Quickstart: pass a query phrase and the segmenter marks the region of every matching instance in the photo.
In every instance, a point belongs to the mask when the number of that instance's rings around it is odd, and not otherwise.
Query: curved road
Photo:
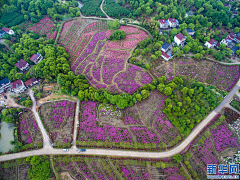
[[[174,148],[168,151],[162,152],[146,152],[117,150],[97,149],[87,149],[85,153],[83,154],[94,155],[102,155],[121,156],[132,157],[153,158],[163,158],[170,157],[183,151],[194,139],[201,131],[225,105],[227,105],[236,92],[239,90],[240,84],[240,79],[238,82],[230,92],[224,99],[220,104],[220,105],[213,110],[210,114],[195,127],[189,135],[181,144]],[[71,149],[67,152],[63,152],[62,149],[54,149],[48,146],[50,146],[48,138],[44,136],[44,141],[48,141],[44,143],[44,149],[23,152],[0,156],[0,161],[5,161],[20,158],[37,155],[43,155],[64,154],[78,154],[75,147]],[[32,91],[30,94],[32,99],[34,100],[33,104],[34,104],[33,108],[34,114],[36,114],[39,118],[38,114],[34,108],[36,104],[35,100],[33,96],[33,95]],[[40,128],[44,135],[45,133],[45,129]],[[37,123],[41,126],[41,122],[40,119],[36,119],[40,122]]]

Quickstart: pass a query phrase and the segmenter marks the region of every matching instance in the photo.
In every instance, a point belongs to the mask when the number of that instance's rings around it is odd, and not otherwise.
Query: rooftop
[[[17,68],[21,69],[21,68],[26,66],[27,64],[27,62],[22,59],[20,60],[16,63],[14,64]]]
[[[169,18],[168,21],[172,23],[177,23],[176,19],[174,18]]]
[[[209,39],[211,40],[207,42],[212,45],[213,44],[217,41],[213,39]]]
[[[162,47],[164,49],[168,49],[170,46],[170,44],[166,43],[164,43]]]
[[[39,56],[37,54],[33,54],[30,58],[31,61],[33,61]]]
[[[187,27],[186,32],[190,33],[191,32],[195,32],[193,29],[189,28],[188,29]]]
[[[231,50],[234,52],[232,53],[237,53],[235,52],[240,49],[239,48],[238,46],[234,46]]]
[[[24,82],[25,86],[29,86],[30,85],[36,81],[38,80],[34,77]]]
[[[175,36],[181,41],[186,37],[181,33],[180,33]]]
[[[168,59],[171,57],[165,53],[166,52],[161,51],[161,55]]]
[[[4,27],[1,29],[6,32],[9,32],[11,29]]]
[[[11,85],[12,89],[14,89],[19,86],[22,86],[23,84],[21,80],[17,80],[11,83]]]
[[[4,84],[10,83],[10,81],[7,77],[1,80],[0,81],[0,86],[2,86]]]
[[[166,20],[164,19],[159,19],[158,22],[159,20],[160,24],[167,24]]]

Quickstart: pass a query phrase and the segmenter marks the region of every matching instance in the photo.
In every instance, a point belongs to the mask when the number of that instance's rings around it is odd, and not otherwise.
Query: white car
[[[69,149],[63,149],[64,153],[65,152],[69,151]]]

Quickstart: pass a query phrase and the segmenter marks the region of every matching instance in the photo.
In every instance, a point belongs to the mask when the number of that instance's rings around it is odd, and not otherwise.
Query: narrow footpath
[[[79,125],[78,122],[79,124],[78,118],[79,120],[79,110],[80,102],[78,99],[77,102],[75,114],[74,130],[73,133],[73,144],[72,148],[76,148],[76,143],[77,133],[77,129]]]

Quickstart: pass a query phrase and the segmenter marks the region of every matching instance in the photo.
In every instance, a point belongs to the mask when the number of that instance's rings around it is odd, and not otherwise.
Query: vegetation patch
[[[76,103],[71,101],[54,101],[56,102],[47,103],[43,104],[40,109],[40,115],[43,123],[49,134],[51,140],[54,144],[54,146],[61,147],[70,147],[70,143],[72,140],[73,127],[74,121],[75,107]]]
[[[100,114],[100,115],[104,115],[117,116],[121,116],[121,112],[118,107],[114,106],[116,105],[106,104],[101,104],[98,106],[98,110]]]

